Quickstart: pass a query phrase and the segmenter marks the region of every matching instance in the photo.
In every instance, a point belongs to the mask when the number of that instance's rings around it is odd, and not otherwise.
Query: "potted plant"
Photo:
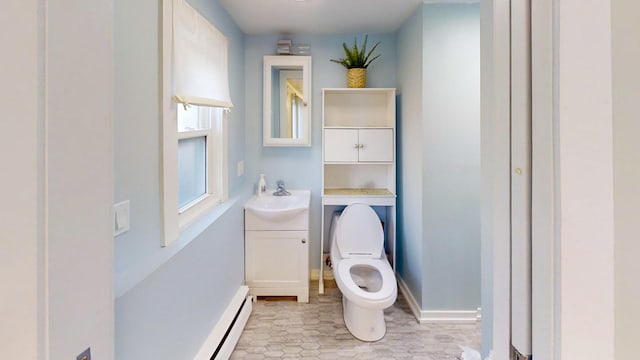
[[[345,53],[345,57],[340,59],[330,59],[330,61],[343,65],[347,70],[347,84],[349,88],[364,88],[366,85],[366,70],[369,65],[381,55],[371,56],[380,43],[379,40],[367,53],[367,47],[368,35],[365,35],[365,39],[361,48],[358,47],[356,39],[354,37],[354,43],[352,48],[350,48],[343,42],[343,48]]]

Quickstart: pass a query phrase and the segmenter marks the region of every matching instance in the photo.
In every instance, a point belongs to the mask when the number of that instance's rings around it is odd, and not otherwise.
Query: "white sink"
[[[276,196],[272,195],[273,191],[268,189],[266,193],[260,196],[255,195],[246,202],[244,208],[262,219],[272,221],[280,221],[289,219],[293,216],[309,208],[310,198],[310,190],[289,190],[292,195],[286,196]]]

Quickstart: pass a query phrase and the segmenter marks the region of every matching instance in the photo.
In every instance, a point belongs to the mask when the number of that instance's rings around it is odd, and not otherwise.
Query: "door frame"
[[[495,359],[509,359],[511,339],[511,294],[509,285],[511,281],[510,194],[511,160],[510,156],[511,70],[511,0],[481,0],[482,72],[482,194],[483,198],[482,225],[482,264],[492,264],[491,268],[483,267],[483,288],[492,290],[483,292],[483,308],[489,316],[483,319],[483,348],[485,355],[492,349]],[[559,302],[556,292],[558,288],[559,258],[556,217],[558,205],[555,196],[556,182],[557,153],[554,148],[557,142],[554,103],[556,94],[554,72],[554,47],[557,42],[554,33],[554,0],[537,0],[531,2],[531,35],[533,44],[531,51],[532,121],[532,190],[536,195],[532,200],[532,314],[532,353],[541,358],[554,359],[559,341],[556,314]]]
[[[611,46],[611,0],[585,3],[579,0],[532,0],[532,144],[533,150],[532,175],[532,310],[533,314],[532,333],[533,355],[543,359],[578,358],[614,358],[614,276],[612,95]],[[509,263],[510,253],[509,192],[510,162],[509,149],[510,73],[510,0],[481,0],[482,116],[482,262],[493,266],[483,268],[482,282],[483,294],[483,351],[494,350],[494,359],[509,359],[510,335],[510,283]]]
[[[557,202],[555,198],[557,154],[554,149],[557,139],[555,139],[556,125],[554,110],[554,100],[556,96],[554,74],[554,44],[558,43],[554,35],[554,0],[533,0],[531,4],[531,38],[534,45],[531,50],[532,122],[532,195],[531,225],[532,233],[532,245],[531,250],[532,264],[532,315],[532,352],[537,358],[548,359],[560,358],[556,355],[557,332],[556,309],[556,291],[559,285],[558,266],[560,261],[556,229]]]

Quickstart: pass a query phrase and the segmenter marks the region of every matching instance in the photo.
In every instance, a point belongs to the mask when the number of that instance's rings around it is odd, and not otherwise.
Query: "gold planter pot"
[[[366,88],[366,68],[352,68],[347,70],[347,84],[348,88]]]

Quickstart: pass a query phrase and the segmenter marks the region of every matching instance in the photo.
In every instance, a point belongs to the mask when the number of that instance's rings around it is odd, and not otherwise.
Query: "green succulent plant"
[[[339,59],[330,59],[330,61],[337,63],[342,65],[348,69],[357,68],[366,68],[381,55],[371,56],[380,43],[379,41],[367,52],[367,47],[368,35],[365,35],[365,39],[363,44],[361,48],[358,47],[356,39],[354,37],[354,43],[352,48],[349,48],[346,43],[343,43],[343,47],[346,57]]]

